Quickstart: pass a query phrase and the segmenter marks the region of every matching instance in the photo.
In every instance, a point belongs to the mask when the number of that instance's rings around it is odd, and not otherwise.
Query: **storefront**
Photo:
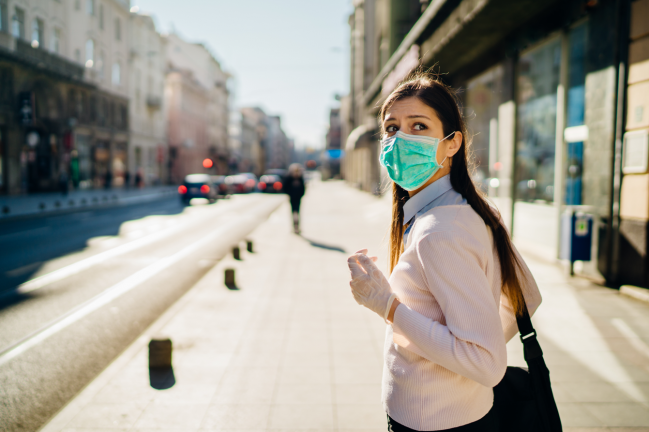
[[[121,161],[125,163],[125,147],[128,140],[127,120],[128,112],[128,100],[105,92],[83,80],[84,68],[47,51],[34,48],[20,40],[16,40],[15,51],[0,50],[0,82],[4,84],[0,89],[0,193],[12,195],[30,193],[66,191],[71,187],[83,189],[106,186],[106,180],[113,175],[111,168],[116,165],[111,158],[111,147],[114,141],[120,141],[117,152]],[[119,177],[123,178],[123,169],[119,168]],[[108,105],[114,110],[105,110]]]

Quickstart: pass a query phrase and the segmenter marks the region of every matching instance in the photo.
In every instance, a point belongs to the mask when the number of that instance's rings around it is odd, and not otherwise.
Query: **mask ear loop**
[[[441,142],[447,139],[451,136],[453,135],[454,136],[457,131],[455,131],[453,132],[438,142]],[[443,168],[443,163],[445,162],[448,157],[445,157],[443,161],[439,164],[441,168],[442,166]]]

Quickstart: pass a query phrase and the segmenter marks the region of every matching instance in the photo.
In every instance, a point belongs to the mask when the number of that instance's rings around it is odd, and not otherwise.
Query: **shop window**
[[[497,177],[498,163],[497,129],[498,107],[502,103],[503,67],[499,65],[483,73],[469,81],[466,88],[465,115],[470,136],[472,153],[476,164],[476,170],[474,174],[474,182],[486,192],[490,178]]]
[[[50,42],[50,47],[51,51],[55,53],[60,54],[61,29],[57,28],[52,29],[52,34]]]
[[[520,56],[517,70],[517,123],[515,191],[517,200],[536,202],[554,202],[554,180],[557,96],[560,73],[561,53],[560,38],[555,38]]]
[[[42,45],[43,41],[43,35],[44,25],[41,19],[36,18],[32,22],[32,31],[31,44],[33,48],[38,48]]]
[[[584,125],[585,105],[586,59],[588,24],[584,23],[570,30],[568,35],[569,49],[567,105],[566,127],[574,127]],[[584,141],[567,141],[566,146],[567,158],[565,178],[565,204],[572,205],[582,205],[582,180]]]
[[[20,9],[21,8],[16,7],[14,13],[12,17],[12,35],[16,38],[25,38],[25,15],[24,10]]]
[[[118,86],[121,84],[121,67],[119,62],[115,62],[112,67],[112,81],[113,85]]]
[[[75,160],[73,166],[72,175],[73,179],[73,183],[77,183],[80,188],[84,189],[92,186],[91,180],[92,176],[92,166],[91,153],[90,136],[87,135],[77,134],[75,138],[75,146],[76,148],[72,155]]]

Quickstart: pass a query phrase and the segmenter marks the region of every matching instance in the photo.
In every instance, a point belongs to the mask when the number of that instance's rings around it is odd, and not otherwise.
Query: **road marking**
[[[76,322],[108,303],[133,289],[141,284],[225,233],[239,226],[247,219],[256,219],[251,214],[240,215],[207,236],[174,254],[168,257],[163,258],[139,271],[114,285],[38,330],[6,348],[0,351],[0,366],[42,342],[46,339]],[[267,215],[266,209],[271,206],[273,210],[280,205],[282,201],[276,201],[264,206],[262,214]]]
[[[35,262],[27,265],[16,268],[5,273],[8,277],[14,277],[19,276],[37,269],[44,263],[40,261],[39,262]]]
[[[15,295],[25,294],[42,288],[54,282],[56,282],[81,272],[108,259],[130,252],[176,233],[184,229],[188,225],[186,224],[179,224],[165,231],[148,235],[118,247],[97,254],[62,268],[30,280],[20,285],[15,289],[4,294],[0,294],[0,298]],[[226,213],[233,211],[245,205],[249,204],[249,200],[242,200],[241,202],[232,204],[232,208],[223,209]],[[211,214],[200,219],[207,219],[215,216]],[[191,221],[193,226],[198,221]]]

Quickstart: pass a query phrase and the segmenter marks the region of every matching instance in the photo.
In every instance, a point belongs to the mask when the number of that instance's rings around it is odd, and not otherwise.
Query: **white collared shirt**
[[[437,206],[456,205],[463,205],[467,203],[463,196],[452,188],[450,174],[440,178],[412,197],[405,203],[403,208],[404,214],[404,225],[411,222],[404,233],[403,240],[405,245],[410,231],[417,216],[425,213],[429,210]]]

